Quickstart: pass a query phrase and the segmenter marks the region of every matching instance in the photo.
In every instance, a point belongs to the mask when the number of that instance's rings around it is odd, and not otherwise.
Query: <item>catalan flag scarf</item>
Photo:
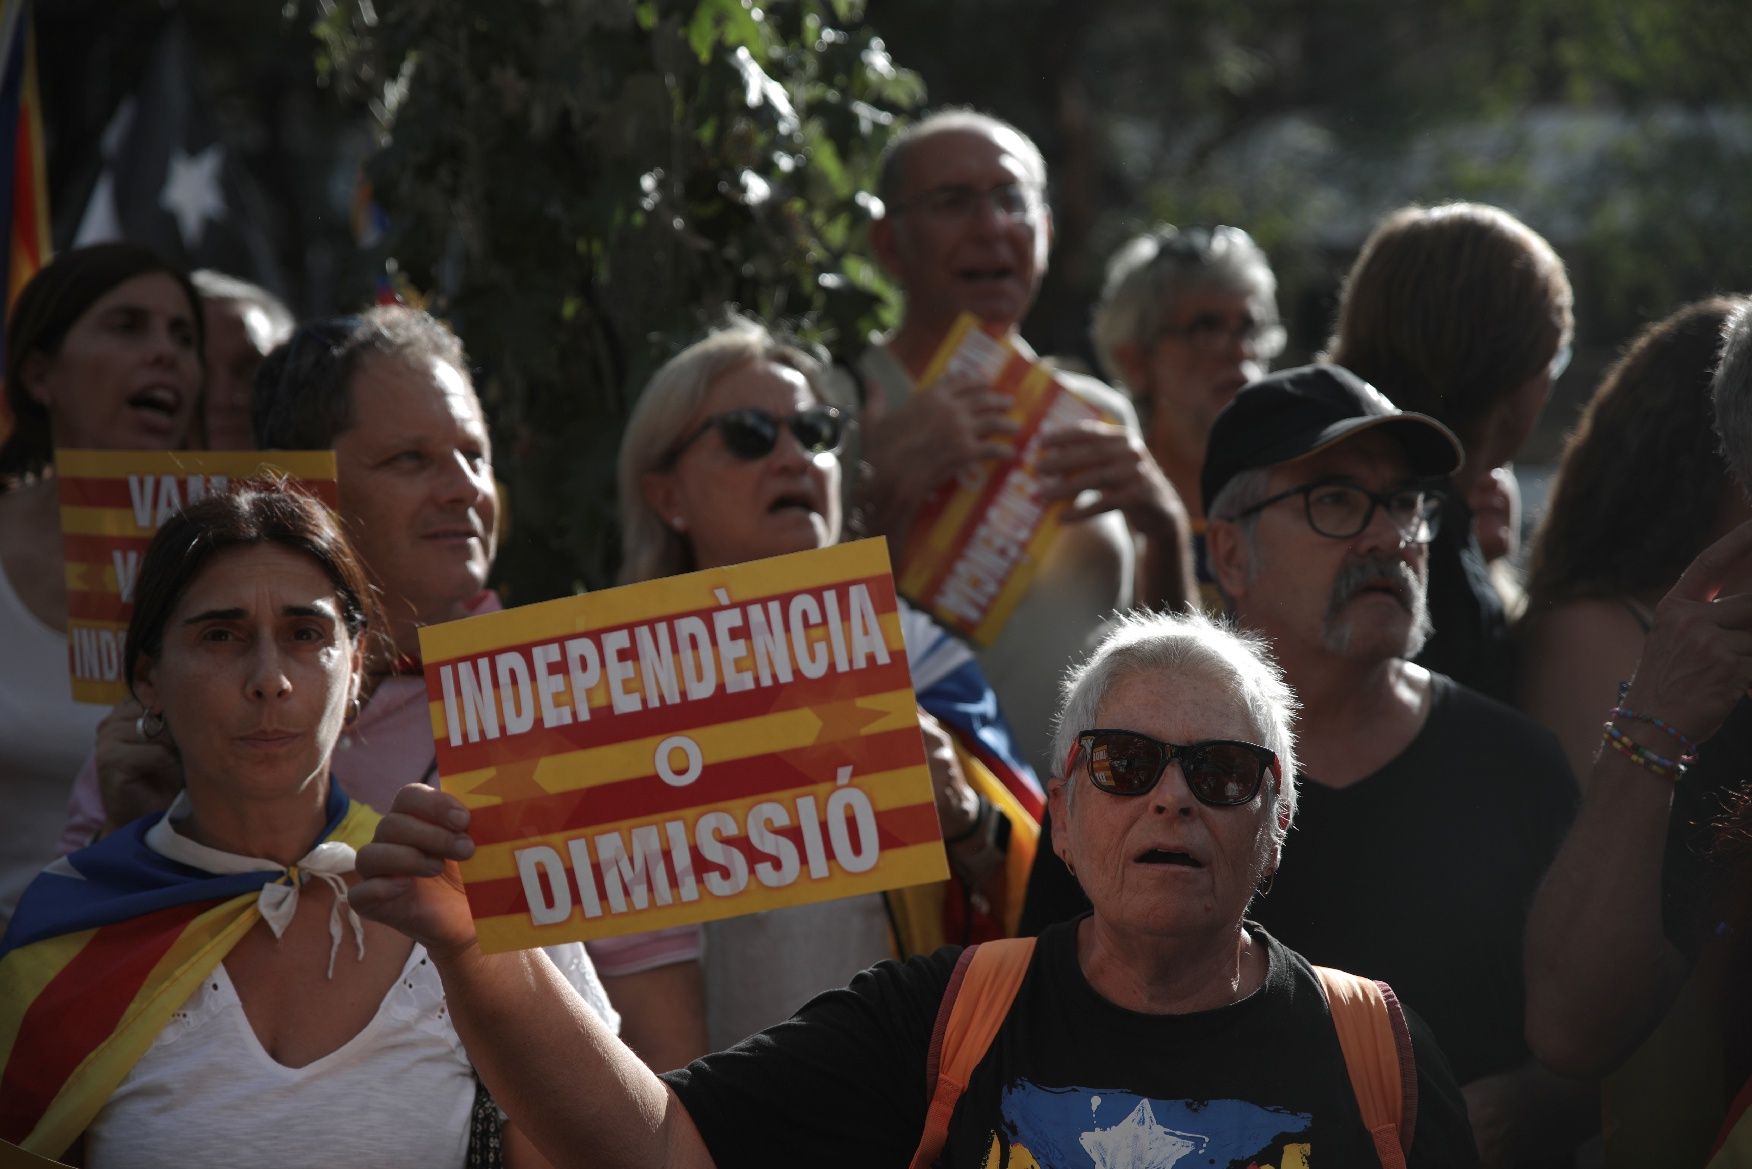
[[[258,920],[287,906],[306,872],[335,868],[336,844],[355,849],[370,840],[379,816],[351,800],[331,782],[323,834],[300,865],[236,871],[242,865],[199,865],[165,855],[148,840],[165,816],[145,818],[51,865],[28,887],[0,945],[0,1138],[46,1157],[58,1157],[78,1138],[174,1013]]]

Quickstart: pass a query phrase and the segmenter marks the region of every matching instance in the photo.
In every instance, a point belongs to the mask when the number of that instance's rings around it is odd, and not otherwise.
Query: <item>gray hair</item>
[[[1014,125],[992,115],[967,107],[948,107],[934,112],[912,124],[888,141],[878,161],[876,193],[885,207],[892,206],[899,197],[904,184],[906,157],[913,145],[926,138],[943,132],[966,131],[986,134],[996,139],[1006,134],[1013,135],[1022,148],[1019,153],[1028,170],[1030,177],[1043,191],[1047,183],[1047,168],[1040,150],[1030,137]]]
[[[1723,326],[1721,355],[1712,383],[1715,425],[1724,459],[1743,491],[1752,497],[1752,302],[1743,302],[1728,315]]]
[[[325,450],[352,425],[354,378],[364,360],[374,355],[414,364],[430,359],[446,362],[468,377],[468,366],[461,341],[445,323],[422,310],[399,304],[375,306],[360,314],[331,317],[306,323],[265,358],[257,373],[252,402],[252,423],[260,449]]]
[[[710,387],[725,374],[750,363],[761,362],[792,368],[802,373],[817,401],[828,402],[823,365],[803,350],[780,339],[763,324],[744,318],[732,318],[729,324],[715,330],[669,359],[652,377],[635,404],[622,436],[617,471],[623,555],[620,583],[631,583],[659,579],[694,569],[692,545],[648,504],[643,487],[643,476],[667,468],[687,426],[697,418]]]
[[[212,269],[200,269],[190,273],[190,279],[202,301],[243,303],[260,308],[269,320],[270,343],[276,345],[285,340],[294,330],[297,322],[286,304],[271,292],[258,285]]]
[[[1115,353],[1122,345],[1151,343],[1172,311],[1177,294],[1195,288],[1211,288],[1236,292],[1261,308],[1256,310],[1262,319],[1276,320],[1276,278],[1264,253],[1244,229],[1225,226],[1184,230],[1165,224],[1125,242],[1109,261],[1101,295],[1093,316],[1092,335],[1102,365],[1111,379],[1124,381]]]
[[[1259,568],[1259,550],[1257,532],[1259,513],[1249,511],[1266,498],[1272,467],[1264,466],[1245,470],[1234,474],[1207,505],[1207,521],[1212,522],[1228,522],[1236,526],[1249,551],[1249,580],[1256,578]],[[1219,582],[1217,586],[1228,612],[1234,613],[1234,600]]]
[[[1279,761],[1282,775],[1274,796],[1273,841],[1281,846],[1297,805],[1297,769],[1292,722],[1298,703],[1264,639],[1198,613],[1159,613],[1140,610],[1121,615],[1088,658],[1068,670],[1062,684],[1062,701],[1051,746],[1056,767],[1062,768],[1080,732],[1093,728],[1101,704],[1117,682],[1141,673],[1187,675],[1231,688]]]

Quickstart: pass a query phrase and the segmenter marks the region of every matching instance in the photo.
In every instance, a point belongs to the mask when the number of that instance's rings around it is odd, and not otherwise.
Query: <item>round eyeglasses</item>
[[[1287,340],[1287,330],[1275,321],[1257,321],[1249,317],[1232,324],[1220,315],[1213,313],[1200,313],[1184,326],[1160,329],[1157,337],[1179,339],[1201,352],[1214,353],[1226,351],[1234,344],[1240,344],[1252,356],[1263,361],[1270,361],[1283,353]]]
[[[1372,521],[1377,508],[1384,508],[1394,526],[1408,543],[1423,544],[1432,540],[1439,529],[1445,499],[1440,491],[1427,485],[1407,485],[1381,495],[1352,482],[1340,480],[1323,480],[1297,486],[1264,499],[1237,514],[1238,519],[1257,513],[1278,502],[1297,496],[1303,497],[1307,522],[1316,533],[1335,539],[1349,539],[1364,531]]]
[[[1002,219],[1016,223],[1030,218],[1040,209],[1040,190],[1035,184],[1011,182],[983,189],[963,184],[950,184],[929,189],[914,197],[896,204],[895,213],[920,212],[941,220],[957,222],[973,220],[988,202]]]

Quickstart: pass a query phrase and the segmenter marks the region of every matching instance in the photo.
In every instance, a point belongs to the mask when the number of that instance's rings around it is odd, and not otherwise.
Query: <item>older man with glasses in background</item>
[[[1037,146],[1015,126],[971,110],[945,110],[912,125],[891,143],[881,164],[877,191],[884,209],[870,230],[875,258],[905,293],[898,327],[854,362],[862,408],[863,456],[872,469],[862,510],[870,527],[897,540],[905,536],[920,505],[939,487],[979,461],[1009,458],[1017,427],[1006,415],[1011,400],[980,380],[945,378],[922,388],[915,384],[958,316],[970,312],[1028,357],[1033,355],[1018,332],[1045,275],[1052,236],[1045,163]],[[1044,438],[1037,468],[1048,481],[1046,498],[1070,501],[1065,525],[1039,563],[1029,590],[980,661],[1031,763],[1045,774],[1059,675],[1116,608],[1183,606],[1193,590],[1186,508],[1150,454],[1126,397],[1092,377],[1059,370],[1058,381],[1117,421],[1066,426]]]
[[[1106,373],[1128,392],[1139,414],[1148,449],[1188,509],[1200,602],[1210,613],[1222,612],[1222,602],[1205,557],[1205,519],[1198,495],[1207,439],[1215,418],[1243,386],[1262,377],[1287,340],[1275,302],[1276,279],[1263,251],[1242,228],[1162,225],[1126,242],[1111,258],[1092,324],[1093,340]]]
[[[1297,735],[1303,782],[1296,843],[1251,916],[1313,961],[1366,971],[1387,981],[1428,1023],[1462,1083],[1484,1165],[1561,1163],[1596,1119],[1587,1093],[1533,1063],[1524,1039],[1523,935],[1528,903],[1574,812],[1576,785],[1555,738],[1521,714],[1413,663],[1430,630],[1426,594],[1430,544],[1443,522],[1445,497],[1439,487],[1462,463],[1459,442],[1445,426],[1425,415],[1401,412],[1373,387],[1341,367],[1317,364],[1276,373],[1242,390],[1214,422],[1202,472],[1210,562],[1237,626],[1267,638],[1301,704]]]

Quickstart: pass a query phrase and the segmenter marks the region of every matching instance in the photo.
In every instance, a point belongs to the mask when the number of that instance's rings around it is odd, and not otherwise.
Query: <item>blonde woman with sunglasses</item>
[[[637,401],[623,439],[618,469],[624,547],[622,581],[628,583],[825,547],[841,539],[841,451],[850,421],[823,398],[821,364],[752,321],[738,320],[684,350],[659,370]],[[914,933],[903,906],[873,894],[843,901],[764,912],[708,925],[703,988],[710,1048],[724,1047],[787,1017],[803,1002],[881,959],[909,951]],[[1000,825],[996,809],[968,784],[947,731],[921,710],[938,790],[938,811],[957,872],[978,889],[1000,884],[1011,831]],[[919,613],[902,605],[902,619],[915,686],[923,695],[931,683],[952,673],[984,694],[991,712],[997,707],[970,654]],[[1040,792],[1025,764],[1018,763],[1002,718],[987,716],[975,727],[959,726],[1012,765],[1012,781],[1038,817]],[[1019,831],[1032,840],[1031,819]]]

